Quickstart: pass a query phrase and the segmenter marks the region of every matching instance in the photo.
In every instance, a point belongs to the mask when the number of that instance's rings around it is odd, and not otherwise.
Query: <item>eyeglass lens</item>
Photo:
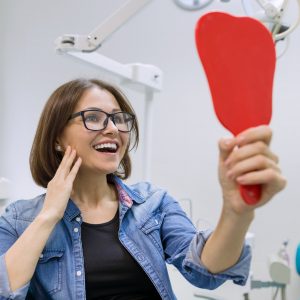
[[[91,130],[100,130],[104,129],[107,125],[109,116],[104,112],[100,111],[85,111],[83,117],[86,127]],[[110,115],[113,122],[119,131],[127,132],[131,130],[133,125],[133,118],[130,114],[123,112],[118,112]]]

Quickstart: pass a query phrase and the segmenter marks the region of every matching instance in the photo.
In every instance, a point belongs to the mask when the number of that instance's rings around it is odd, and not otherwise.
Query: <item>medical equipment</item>
[[[10,195],[10,181],[7,179],[3,177],[0,177],[0,201],[2,201],[8,199]]]
[[[300,244],[298,244],[296,252],[295,260],[296,264],[296,270],[299,276],[300,276]]]
[[[11,184],[9,180],[5,178],[1,177],[0,178],[0,213],[1,213],[3,209],[6,204],[6,203],[10,196],[10,192]]]
[[[110,16],[102,23],[87,35],[66,34],[56,39],[56,49],[61,52],[92,52],[98,49],[109,36],[133,16],[147,4],[152,0],[128,0],[114,13]],[[263,22],[270,22],[274,25],[272,31],[276,40],[283,39],[293,31],[300,24],[300,0],[296,0],[299,7],[298,21],[283,32],[278,33],[283,27],[280,23],[287,4],[288,0],[242,0],[242,4],[246,13],[251,16],[256,17]],[[93,64],[97,63],[103,64],[103,68],[118,74],[133,81],[139,82],[161,90],[161,77],[160,70],[155,68],[138,64],[128,65],[123,66],[111,60],[100,57],[103,61],[94,56],[89,59],[88,56],[74,55],[81,59],[86,60]],[[201,8],[211,3],[211,0],[194,1],[190,0],[175,0],[176,3],[182,7],[192,9]],[[253,7],[256,2],[261,10],[256,12]]]
[[[277,41],[281,40],[287,37],[291,32],[295,30],[300,23],[300,0],[296,0],[298,5],[298,17],[294,24],[290,26],[282,23],[282,19],[287,7],[288,0],[274,0],[270,1],[262,0],[242,0],[242,4],[245,11],[248,15],[259,20],[263,23],[269,28],[272,33],[274,40]]]
[[[143,150],[142,152],[144,165],[143,176],[144,180],[149,180],[150,175],[151,139],[152,101],[155,92],[160,92],[162,89],[162,84],[163,72],[156,66],[138,63],[122,64],[95,51],[99,49],[109,36],[119,28],[139,11],[152,0],[128,0],[117,10],[87,35],[69,34],[65,34],[57,38],[55,42],[57,52],[61,53],[65,53],[98,67],[116,76],[121,81],[120,83],[145,92],[145,104],[144,127],[143,131],[144,135]],[[278,6],[278,1],[255,0],[260,2],[262,8],[266,11],[266,15],[272,17],[273,22],[277,27],[273,29],[276,35],[276,39],[286,37],[299,24],[300,18],[300,13],[298,22],[282,33],[277,32],[283,12],[283,6],[285,7],[287,0],[284,0],[284,5]],[[191,1],[187,0],[176,0],[177,4],[181,3],[181,7],[186,6],[197,8],[201,8],[213,1],[205,0],[196,0]],[[247,0],[241,0],[248,12],[250,6]],[[300,10],[300,0],[297,0],[299,5]],[[273,12],[272,7],[276,9]]]
[[[291,26],[282,23],[282,18],[286,9],[289,0],[241,0],[244,9],[246,13],[250,16],[259,20],[266,25],[271,31],[275,40],[277,41],[286,38],[300,23],[300,0],[296,0],[299,8],[298,17],[297,21]],[[201,9],[207,6],[212,3],[212,0],[173,0],[177,5],[183,9],[192,11]],[[222,2],[230,2],[230,0],[219,0]]]
[[[288,241],[287,240],[282,243],[282,244],[278,252],[278,253],[270,255],[269,260],[269,272],[271,277],[273,281],[278,283],[285,284],[285,285],[290,283],[291,278],[290,261],[289,256],[287,250]]]
[[[202,8],[210,4],[213,0],[174,0],[175,3],[180,7],[187,10],[197,10]]]
[[[162,88],[162,82],[163,72],[156,66],[138,63],[122,64],[114,60],[104,56],[97,52],[92,52],[98,49],[109,36],[120,27],[141,9],[152,0],[129,0],[114,13],[96,28],[87,35],[68,34],[61,36],[56,39],[56,50],[60,53],[66,53],[98,67],[116,76],[124,84],[130,87],[145,93],[145,103],[144,126],[143,132],[144,137],[143,148],[143,164],[144,162],[143,176],[144,180],[149,180],[150,175],[151,139],[152,103],[154,92],[159,92]]]
[[[82,35],[66,34],[60,37],[56,41],[57,45],[57,49],[61,51],[73,51],[90,52],[94,51],[99,48],[106,39],[115,31],[133,16],[149,2],[152,0],[129,0],[114,13],[111,15],[98,26],[87,35]]]
[[[272,281],[268,281],[254,280],[251,274],[251,279],[250,288],[251,290],[255,289],[268,288],[276,288],[275,292],[272,296],[272,300],[277,299],[278,292],[281,291],[281,300],[286,300],[286,286],[290,283],[291,275],[291,271],[289,263],[289,256],[287,250],[288,241],[284,241],[281,246],[278,252],[269,256],[269,273]],[[243,295],[245,300],[250,300],[250,292]]]
[[[56,50],[60,53],[67,53],[92,64],[100,67],[107,71],[116,75],[120,78],[154,91],[160,91],[162,87],[162,72],[158,67],[138,63],[128,64],[121,64],[94,51],[98,49],[105,42],[109,36],[119,28],[141,9],[152,0],[129,0],[115,12],[111,15],[87,35],[66,34],[57,38],[55,42],[56,46]]]

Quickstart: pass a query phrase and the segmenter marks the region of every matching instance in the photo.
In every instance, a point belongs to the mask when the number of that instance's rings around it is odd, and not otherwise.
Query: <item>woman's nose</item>
[[[109,118],[107,120],[107,124],[104,130],[103,129],[103,133],[107,134],[111,133],[116,134],[118,131],[118,129],[115,124],[112,120],[113,119]]]

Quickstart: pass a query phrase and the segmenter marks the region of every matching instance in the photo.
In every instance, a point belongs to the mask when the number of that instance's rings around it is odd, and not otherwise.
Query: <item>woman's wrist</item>
[[[251,209],[251,210],[238,211],[233,209],[233,208],[228,205],[224,204],[222,210],[222,219],[228,220],[233,223],[238,224],[250,224],[253,220],[255,216],[255,210]]]
[[[44,224],[53,225],[55,225],[61,220],[62,216],[60,216],[55,212],[53,212],[49,211],[43,210],[38,214],[37,219],[40,221]]]

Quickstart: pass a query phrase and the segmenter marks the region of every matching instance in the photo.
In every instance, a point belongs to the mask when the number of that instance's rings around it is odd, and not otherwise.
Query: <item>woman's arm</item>
[[[63,217],[71,192],[74,180],[81,164],[81,160],[79,157],[73,167],[72,166],[77,153],[69,147],[66,152],[62,161],[53,179],[49,182],[45,201],[42,209],[40,213],[19,238],[5,254],[5,261],[9,280],[10,288],[12,292],[20,288],[30,281],[34,273],[39,257],[52,231],[59,220]]]
[[[29,282],[33,275],[40,255],[49,237],[57,222],[57,220],[41,213],[35,218],[35,219],[27,228],[21,236],[5,254],[5,260],[9,281],[11,291],[14,292]]]
[[[234,138],[228,139],[222,139],[219,144],[220,151],[219,172],[219,178],[223,194],[223,207],[220,219],[215,230],[207,241],[204,247],[200,258],[202,262],[211,273],[218,273],[223,271],[234,265],[240,257],[244,242],[245,235],[254,217],[254,210],[270,201],[273,196],[284,188],[286,181],[281,174],[278,164],[278,158],[270,151],[269,146],[272,136],[272,132],[268,126],[258,126],[260,127],[251,128],[243,132]],[[240,184],[245,185],[256,185],[258,184],[262,186],[262,193],[260,201],[255,205],[247,205],[240,196],[239,187]]]

